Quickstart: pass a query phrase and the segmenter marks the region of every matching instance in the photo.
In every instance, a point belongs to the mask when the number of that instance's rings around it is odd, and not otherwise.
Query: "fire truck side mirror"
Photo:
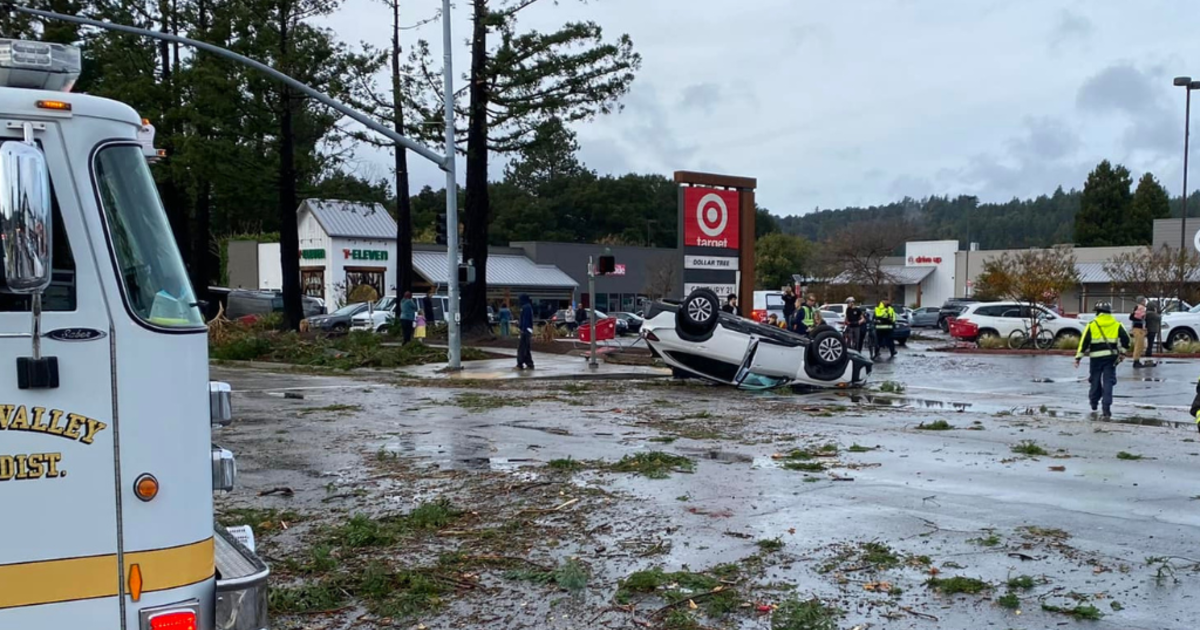
[[[51,279],[51,264],[52,224],[49,176],[45,157],[36,146],[25,142],[9,141],[0,145],[0,236],[3,240],[5,288],[8,292],[20,294],[40,294],[49,286]]]

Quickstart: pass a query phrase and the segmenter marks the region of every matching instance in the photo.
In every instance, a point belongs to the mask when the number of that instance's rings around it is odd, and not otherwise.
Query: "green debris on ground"
[[[553,584],[564,590],[571,592],[580,592],[586,588],[589,578],[589,573],[586,567],[576,559],[572,558],[553,568],[531,568],[513,569],[503,573],[506,579],[531,582],[548,585]]]
[[[992,547],[999,546],[1003,542],[999,535],[993,531],[987,530],[987,536],[969,539],[968,538],[967,542],[987,547]]]
[[[786,544],[781,540],[783,539],[777,537],[777,538],[759,540],[756,544],[763,552],[770,553],[776,552],[782,550]]]
[[[1004,608],[1012,610],[1018,609],[1020,606],[1020,599],[1014,592],[1010,591],[996,599],[997,604]]]
[[[335,337],[281,330],[282,318],[265,317],[250,325],[227,321],[209,325],[209,355],[211,359],[229,361],[264,361],[343,370],[358,368],[394,368],[447,362],[447,349],[430,347],[418,341],[399,346],[390,336],[361,331]],[[462,359],[468,361],[488,358],[487,354],[475,348],[462,348]]]
[[[547,464],[548,467],[554,470],[568,472],[576,472],[582,470],[586,467],[583,463],[570,457],[557,459],[550,460]]]
[[[290,524],[304,520],[300,514],[292,510],[280,510],[272,508],[223,508],[218,514],[217,521],[221,526],[250,525],[257,535],[261,535],[286,528],[285,523]]]
[[[466,392],[458,394],[451,403],[474,413],[478,413],[505,407],[523,407],[528,405],[527,401],[520,398],[494,395],[490,395],[473,392]]]
[[[321,407],[315,407],[302,409],[298,412],[302,415],[306,415],[320,413],[350,413],[357,412],[362,410],[362,406],[355,404],[334,404]]]
[[[1037,583],[1033,577],[1026,575],[1020,575],[1007,580],[1006,585],[1009,589],[1016,590],[1028,590],[1034,588]]]
[[[1125,451],[1121,451],[1116,454],[1117,459],[1122,460],[1140,460],[1144,458],[1142,455],[1134,454]]]
[[[1024,440],[1011,447],[1011,451],[1015,453],[1025,455],[1031,457],[1044,456],[1048,456],[1049,452],[1032,440]]]
[[[695,465],[693,461],[687,457],[656,451],[627,455],[610,467],[612,471],[621,472],[636,473],[651,479],[666,479],[671,472],[690,473],[694,471]]]
[[[901,382],[889,380],[887,381],[883,381],[880,385],[880,391],[886,393],[900,394],[906,392],[906,388]]]
[[[860,445],[856,443],[850,446],[847,451],[851,453],[864,453],[876,450],[880,447],[869,447]]]
[[[1043,602],[1041,606],[1044,611],[1049,612],[1062,614],[1073,617],[1077,619],[1096,621],[1102,619],[1105,615],[1101,611],[1091,604],[1077,604],[1071,608],[1048,604]]]
[[[959,576],[945,578],[931,577],[924,583],[929,587],[945,595],[964,594],[978,594],[992,588],[990,584],[981,580],[974,578]]]
[[[271,614],[293,614],[331,611],[340,608],[344,601],[343,589],[335,578],[325,578],[320,580],[292,585],[283,585],[273,584],[268,593],[268,604]]]
[[[1062,529],[1056,528],[1048,528],[1036,526],[1024,526],[1017,529],[1027,538],[1043,539],[1055,541],[1062,541],[1071,537],[1070,533]]]
[[[353,515],[344,525],[334,528],[328,536],[329,542],[350,547],[374,547],[391,545],[401,538],[414,533],[435,531],[448,525],[463,513],[445,500],[423,503],[406,515],[392,515],[376,518],[361,513]]]
[[[923,422],[914,427],[919,430],[926,430],[937,431],[952,430],[956,428],[955,426],[942,419],[941,419],[927,423]]]
[[[790,599],[781,603],[772,615],[771,624],[771,630],[836,630],[838,621],[842,614],[840,610],[814,598],[808,600]]]
[[[614,601],[621,605],[628,605],[636,595],[659,597],[670,606],[694,598],[696,604],[703,607],[709,615],[719,615],[728,613],[737,609],[742,601],[737,589],[722,583],[720,578],[711,575],[689,571],[667,572],[657,568],[634,572],[619,582],[617,591],[614,596]]]

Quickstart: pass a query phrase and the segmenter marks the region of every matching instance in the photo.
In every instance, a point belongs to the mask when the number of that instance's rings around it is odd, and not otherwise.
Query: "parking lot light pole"
[[[589,290],[589,307],[588,311],[589,319],[590,346],[589,363],[589,368],[595,369],[598,368],[597,355],[597,343],[595,289],[595,268],[593,257],[589,256],[588,268]]]
[[[1200,89],[1200,81],[1193,81],[1188,75],[1174,78],[1173,85],[1184,88],[1186,94],[1183,169],[1183,193],[1181,213],[1181,233],[1179,282],[1177,290],[1177,300],[1178,308],[1182,311],[1184,280],[1183,260],[1186,238],[1186,227],[1188,196],[1188,186],[1187,182],[1190,132],[1190,95],[1193,90]]]

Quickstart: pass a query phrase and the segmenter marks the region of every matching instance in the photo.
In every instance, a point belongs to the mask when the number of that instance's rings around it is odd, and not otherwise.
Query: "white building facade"
[[[324,299],[328,310],[332,311],[346,301],[346,297],[357,285],[371,286],[380,297],[395,293],[396,263],[396,223],[381,205],[319,200],[305,200],[297,211],[301,284],[305,295]],[[260,273],[263,280],[270,276]],[[278,255],[267,260],[279,260]]]

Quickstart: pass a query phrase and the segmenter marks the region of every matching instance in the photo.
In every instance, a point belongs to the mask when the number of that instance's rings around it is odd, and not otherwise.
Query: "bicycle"
[[[1055,339],[1054,333],[1041,325],[1041,318],[1037,318],[1031,323],[1023,321],[1023,329],[1012,331],[1008,338],[1008,345],[1010,349],[1016,350],[1031,347],[1042,350],[1048,350],[1054,345]]]

